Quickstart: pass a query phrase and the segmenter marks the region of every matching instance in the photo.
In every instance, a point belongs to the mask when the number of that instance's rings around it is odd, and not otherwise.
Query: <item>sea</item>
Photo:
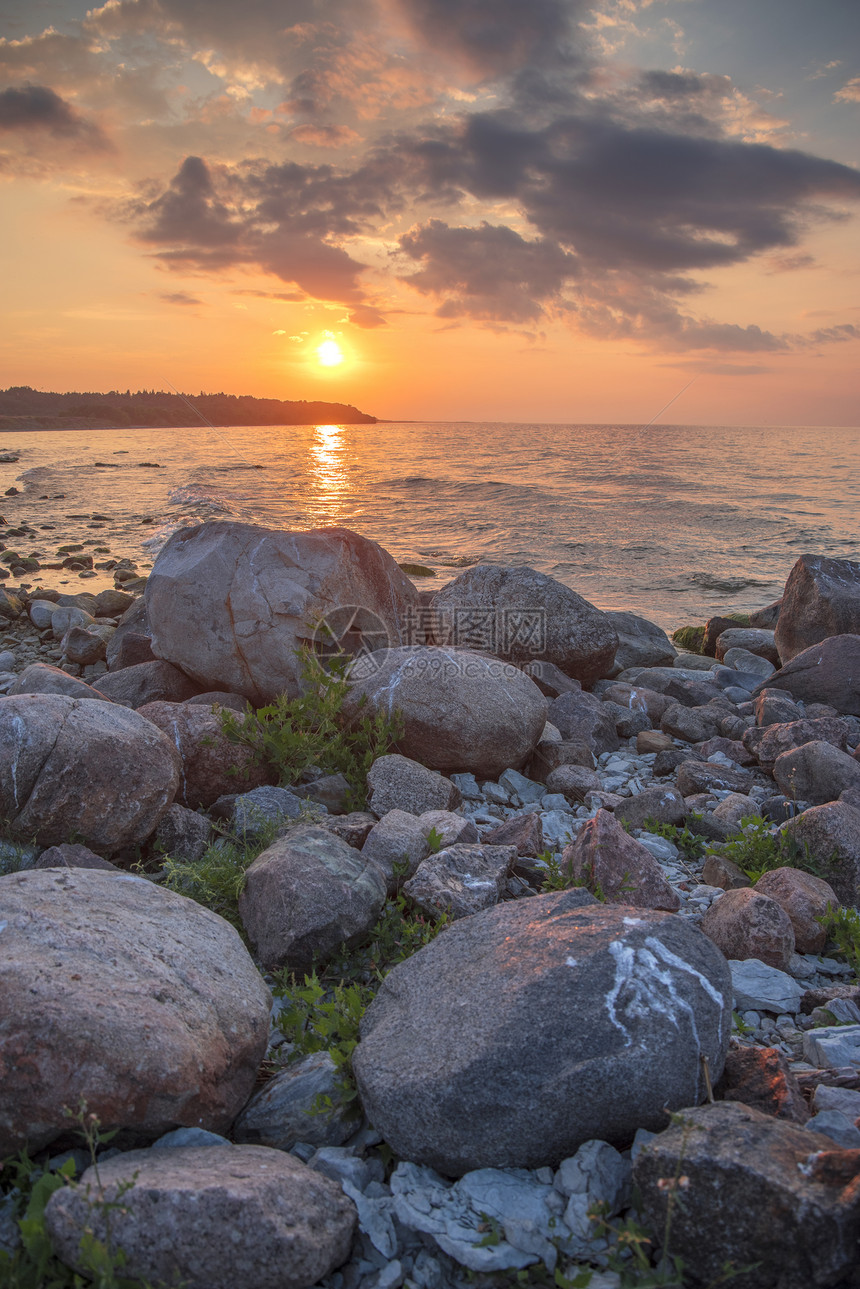
[[[15,547],[51,561],[61,544],[82,543],[99,560],[128,556],[145,571],[173,531],[186,525],[238,519],[284,530],[346,526],[382,544],[399,562],[422,565],[430,575],[415,579],[420,587],[437,589],[477,562],[530,566],[563,582],[602,609],[629,609],[670,630],[722,612],[754,610],[778,598],[791,567],[803,552],[860,560],[860,430],[854,428],[383,422],[358,425],[7,432],[0,436],[0,466],[0,494],[15,486],[19,494],[0,498],[0,509],[9,526],[25,519],[38,533],[34,544]],[[38,574],[41,585],[90,590],[113,584],[109,572],[79,584],[66,570]]]

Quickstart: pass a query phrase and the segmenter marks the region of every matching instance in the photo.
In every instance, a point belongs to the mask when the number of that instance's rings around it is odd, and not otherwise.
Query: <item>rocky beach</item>
[[[22,1174],[6,1165],[0,1202],[0,1283],[19,1284],[40,1239],[56,1275],[94,1278],[98,1245],[128,1284],[209,1289],[465,1289],[465,1285],[736,1285],[743,1289],[846,1289],[857,1282],[860,1181],[860,563],[809,553],[795,561],[780,599],[744,615],[714,617],[675,639],[639,613],[601,610],[553,577],[526,567],[480,562],[440,587],[422,591],[382,547],[345,527],[293,532],[226,520],[177,529],[149,567],[112,551],[104,514],[68,515],[75,531],[37,522],[14,493],[0,537],[5,578],[0,589],[0,1160],[26,1152],[44,1186],[35,1237]]]

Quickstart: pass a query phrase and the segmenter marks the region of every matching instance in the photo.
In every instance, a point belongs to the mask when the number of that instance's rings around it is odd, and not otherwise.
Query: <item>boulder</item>
[[[390,810],[374,825],[362,847],[362,857],[365,862],[373,862],[384,873],[388,890],[391,894],[400,887],[405,879],[413,875],[421,862],[429,855],[430,851],[425,832],[417,816],[400,810]]]
[[[180,703],[200,692],[200,686],[177,668],[164,661],[156,660],[125,667],[120,671],[109,672],[98,678],[92,686],[96,691],[119,705],[136,709],[150,703],[161,702]]]
[[[777,668],[781,662],[775,643],[773,631],[762,629],[735,627],[725,629],[716,640],[716,658],[722,662],[731,649],[741,649],[767,660]]]
[[[351,670],[352,685],[346,709],[356,709],[363,698],[371,710],[392,716],[398,711],[403,721],[403,734],[398,740],[398,751],[434,770],[471,772],[483,778],[495,779],[508,767],[523,768],[539,741],[547,720],[547,701],[532,680],[513,665],[466,650],[417,646],[389,649],[385,655],[372,655]]]
[[[722,713],[715,709],[707,706],[689,707],[676,702],[664,711],[660,721],[660,728],[664,733],[687,742],[697,744],[713,738],[719,734]]]
[[[580,765],[569,764],[558,766],[549,773],[546,780],[546,788],[549,793],[562,793],[567,801],[576,804],[582,803],[590,792],[601,790],[601,781],[596,771]]]
[[[827,742],[816,740],[787,751],[778,756],[773,766],[773,776],[782,792],[792,799],[806,801],[818,805],[837,800],[843,790],[860,788],[860,762]]]
[[[236,1119],[230,1134],[237,1143],[267,1146],[290,1152],[300,1141],[315,1146],[341,1145],[353,1135],[359,1126],[354,1103],[345,1099],[343,1075],[328,1052],[320,1051],[305,1055],[278,1072],[255,1093]]]
[[[751,886],[750,878],[734,862],[722,855],[712,854],[706,857],[704,863],[702,871],[702,882],[707,885],[725,890],[738,889]]]
[[[846,718],[834,717],[812,719],[804,718],[795,721],[770,723],[765,726],[755,726],[746,730],[742,737],[742,743],[749,753],[754,756],[764,770],[771,773],[777,759],[784,753],[812,742],[827,742],[844,752],[849,732]]]
[[[766,688],[787,691],[793,699],[809,703],[823,703],[835,709],[838,714],[860,715],[860,634],[842,634],[830,637],[796,654],[782,668],[753,691],[754,699]]]
[[[112,632],[110,628],[90,631],[77,627],[72,627],[63,639],[64,655],[68,662],[78,665],[87,666],[91,665],[105,657],[107,639]]]
[[[670,735],[666,735],[661,730],[649,729],[637,733],[636,740],[636,750],[638,755],[655,754],[674,748],[674,741]]]
[[[502,904],[457,922],[389,974],[366,1012],[353,1065],[364,1110],[396,1154],[454,1177],[474,1168],[553,1166],[593,1138],[627,1146],[638,1126],[655,1129],[665,1125],[665,1109],[695,1103],[706,1094],[701,1057],[707,1055],[713,1080],[720,1077],[728,1044],[731,988],[727,964],[713,945],[691,924],[672,915],[598,904],[582,890],[569,890]]]
[[[153,838],[156,850],[184,862],[195,862],[203,856],[210,842],[212,827],[210,818],[177,804],[173,804],[160,821]]]
[[[70,675],[61,669],[42,663],[34,663],[24,668],[20,673],[8,692],[7,696],[22,694],[57,694],[75,698],[82,698],[107,702],[111,701],[107,696],[94,689],[84,681]]]
[[[230,739],[225,731],[221,714],[206,707],[178,702],[156,701],[138,707],[138,713],[159,728],[175,747],[181,762],[181,774],[177,797],[179,803],[192,809],[211,806],[221,795],[239,790],[246,792],[271,783],[276,774],[270,766],[258,760],[249,746]],[[121,675],[127,676],[135,669],[127,668]]]
[[[295,785],[293,790],[298,797],[324,807],[331,814],[346,814],[353,790],[344,773],[337,773],[325,775],[306,784]]]
[[[782,1052],[775,1048],[760,1048],[740,1047],[729,1051],[722,1078],[715,1092],[718,1098],[748,1105],[765,1114],[799,1124],[805,1124],[811,1115],[798,1082]]]
[[[818,919],[826,913],[829,904],[834,911],[839,906],[839,901],[831,886],[824,880],[802,870],[790,867],[784,867],[764,873],[754,886],[757,892],[768,896],[780,904],[788,916],[794,931],[796,951],[801,954],[821,953],[827,940],[827,931]]]
[[[679,764],[676,779],[677,790],[686,798],[701,792],[726,790],[746,795],[753,779],[749,772],[738,767],[732,767],[709,762],[702,762],[694,760],[685,760]]]
[[[646,819],[652,819],[660,823],[682,825],[687,813],[684,798],[674,788],[657,786],[645,790],[633,797],[624,799],[614,812],[616,819],[634,829],[644,828]]]
[[[350,845],[360,850],[364,844],[371,830],[377,821],[374,815],[367,812],[352,812],[346,815],[329,817],[321,820],[321,824]]]
[[[554,769],[564,765],[580,765],[593,770],[596,758],[587,743],[574,740],[550,740],[542,739],[536,748],[528,767],[528,774],[531,779],[545,783]]]
[[[672,1251],[682,1258],[686,1272],[696,1284],[714,1284],[725,1278],[726,1263],[737,1269],[731,1276],[732,1289],[809,1289],[813,1286],[833,1286],[856,1265],[857,1228],[860,1221],[860,1192],[849,1171],[839,1171],[839,1154],[827,1137],[737,1102],[724,1101],[685,1110],[681,1119],[644,1146],[633,1163],[633,1180],[640,1192],[644,1217],[654,1230],[664,1230],[670,1191],[665,1178],[688,1177],[681,1199],[672,1209]]]
[[[95,616],[118,618],[123,616],[137,602],[134,596],[126,592],[116,589],[107,589],[100,592],[95,598]]]
[[[248,701],[242,696],[222,691],[209,691],[194,695],[184,701],[189,705],[194,706],[198,705],[210,708],[224,708],[241,713],[246,713],[249,709]]]
[[[841,903],[860,908],[860,811],[845,802],[833,802],[808,809],[783,825],[781,831],[800,846],[807,848],[818,869],[819,875],[831,885]]]
[[[174,748],[162,733],[138,714],[110,703],[53,695],[34,694],[0,698],[0,817],[8,819],[12,835],[47,845],[61,844],[73,835],[95,851],[109,853],[147,840],[173,801],[179,781],[179,762]]]
[[[122,869],[82,845],[70,843],[45,848],[32,866],[34,870],[50,868],[76,868],[93,869],[116,873],[122,873]]]
[[[585,693],[567,693],[552,702],[549,707],[548,719],[561,732],[563,742],[572,742],[586,747],[596,756],[605,752],[617,750],[621,744],[615,728],[615,721],[611,712],[604,703],[593,695]]]
[[[268,1038],[270,994],[233,926],[195,902],[136,876],[90,870],[52,869],[11,874],[0,879],[0,1067],[4,1072],[0,1101],[0,1156],[5,1157],[26,1146],[33,1153],[71,1132],[65,1107],[76,1108],[82,1098],[105,1130],[122,1128],[127,1139],[148,1141],[177,1126],[198,1125],[223,1134],[250,1095]]]
[[[756,756],[746,748],[741,740],[724,737],[716,736],[697,744],[695,749],[699,760],[709,760],[717,751],[741,767],[748,767],[756,765]]]
[[[727,959],[740,960],[754,958],[781,971],[787,971],[795,946],[794,931],[788,915],[778,902],[752,888],[729,889],[712,904],[702,918],[701,929],[718,947]]]
[[[624,682],[615,682],[602,691],[601,698],[616,703],[633,711],[640,711],[647,715],[653,725],[659,724],[662,714],[677,701],[669,696],[648,688],[644,685],[634,685]]]
[[[759,679],[766,679],[774,674],[775,670],[774,664],[764,657],[741,648],[733,647],[726,652],[723,659],[724,666],[753,679],[748,686],[751,691]]]
[[[702,650],[703,654],[712,658],[716,656],[716,647],[718,639],[726,630],[738,628],[740,624],[736,618],[717,615],[706,621]]]
[[[420,863],[415,873],[403,886],[403,892],[410,900],[434,918],[446,913],[452,920],[472,915],[497,903],[517,858],[517,849],[513,845],[457,844],[431,855]]]
[[[774,724],[783,724],[801,720],[803,716],[803,711],[787,693],[766,688],[760,691],[754,702],[755,721],[758,726],[764,727]]]
[[[418,822],[424,836],[429,839],[431,832],[435,833],[441,847],[464,843],[476,842],[480,839],[477,828],[472,820],[458,813],[442,810],[428,810],[419,815]]]
[[[775,641],[783,663],[787,663],[799,654],[829,637],[860,633],[860,562],[806,554],[801,556],[793,567],[786,582],[779,618],[775,628]]]
[[[562,671],[587,686],[610,672],[618,640],[615,629],[606,615],[561,582],[527,567],[509,567],[487,564],[469,568],[435,595],[432,604],[437,620],[433,630],[439,644],[480,649],[512,662],[544,660],[555,664]],[[463,628],[467,625],[479,638],[463,638]]]
[[[665,632],[656,624],[636,614],[626,611],[607,611],[605,616],[616,632],[618,640],[614,661],[611,666],[604,674],[608,676],[618,675],[622,671],[634,666],[671,666],[678,653]]]
[[[614,815],[601,808],[593,819],[586,822],[575,841],[568,845],[562,853],[561,868],[567,877],[595,892],[599,889],[610,903],[629,905],[637,908],[676,911],[681,907],[679,897],[662,873],[660,866],[645,846],[627,834]]]
[[[550,699],[560,696],[562,693],[581,690],[582,686],[580,681],[564,673],[554,664],[545,660],[533,660],[522,665],[522,669],[535,683],[544,695]]]
[[[414,760],[398,754],[389,754],[376,758],[367,774],[368,806],[379,818],[393,810],[400,810],[418,816],[430,810],[449,811],[458,805],[461,798],[459,790],[449,779]]]
[[[239,898],[239,911],[245,931],[264,965],[270,969],[286,966],[299,973],[311,970],[315,962],[324,961],[344,944],[348,946],[361,940],[373,926],[382,910],[386,895],[386,875],[373,863],[326,828],[300,824],[262,852],[246,871],[246,884]]]
[[[123,1276],[153,1284],[181,1284],[188,1289],[237,1289],[240,1285],[262,1289],[307,1289],[348,1258],[356,1222],[355,1207],[337,1184],[284,1152],[259,1146],[225,1144],[126,1153],[86,1170],[78,1187],[65,1187],[53,1194],[44,1219],[53,1244],[62,1260],[81,1271],[80,1242],[86,1230],[106,1245],[114,1241],[124,1254]],[[103,1187],[109,1209],[90,1202],[87,1189],[99,1193]]]
[[[222,522],[177,530],[161,550],[146,584],[145,598],[155,654],[177,665],[204,689],[223,689],[244,695],[258,707],[285,692],[293,698],[300,692],[303,649],[314,641],[313,621],[325,619],[331,627],[324,644],[335,634],[335,646],[349,653],[371,651],[405,643],[419,604],[418,591],[389,554],[376,544],[345,528],[327,528],[304,532],[285,532],[237,522]]]
[[[761,609],[753,612],[749,616],[750,627],[769,629],[775,628],[780,613],[782,602],[781,598]]]
[[[514,846],[518,857],[535,858],[543,853],[544,845],[543,828],[539,811],[513,816],[485,834],[483,840],[485,844],[496,846]]]
[[[111,671],[153,659],[150,630],[144,598],[140,597],[134,600],[119,620],[117,629],[107,647],[106,662]]]
[[[678,667],[664,668],[646,668],[636,667],[625,670],[618,679],[637,687],[643,685],[653,691],[673,699],[685,706],[699,706],[707,704],[713,699],[721,696],[721,690],[708,674],[703,675],[694,670],[687,670]]]
[[[270,785],[265,785],[234,797],[226,796],[220,800],[229,803],[228,817],[232,833],[245,845],[254,845],[264,842],[283,830],[289,823],[298,821],[311,822],[316,815],[321,823],[325,822],[325,812],[319,807],[303,801],[290,790]]]

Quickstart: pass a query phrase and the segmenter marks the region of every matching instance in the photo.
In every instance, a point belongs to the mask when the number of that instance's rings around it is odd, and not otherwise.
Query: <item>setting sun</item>
[[[328,338],[318,346],[316,351],[320,364],[327,367],[339,365],[344,361],[344,355],[337,342],[333,338]]]

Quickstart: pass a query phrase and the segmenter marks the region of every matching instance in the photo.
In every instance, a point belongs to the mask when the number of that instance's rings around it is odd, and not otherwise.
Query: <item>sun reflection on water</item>
[[[309,447],[309,474],[313,496],[312,505],[319,519],[341,520],[350,508],[343,503],[349,488],[349,475],[347,457],[347,448],[342,425],[315,425]]]

